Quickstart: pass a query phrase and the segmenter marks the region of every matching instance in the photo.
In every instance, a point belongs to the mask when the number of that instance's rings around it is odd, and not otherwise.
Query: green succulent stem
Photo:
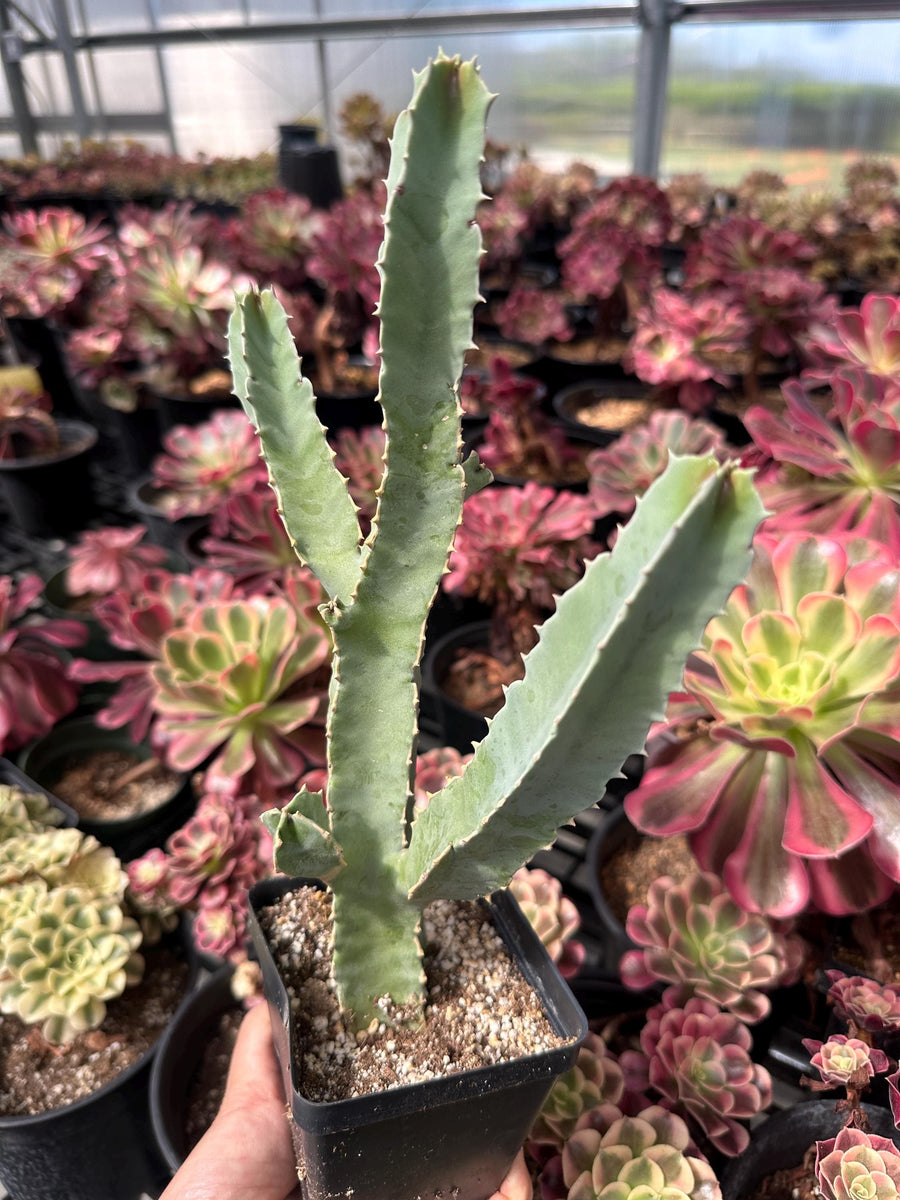
[[[473,898],[505,885],[518,867],[552,839],[557,826],[597,799],[629,753],[641,749],[650,721],[658,717],[711,613],[719,609],[749,564],[748,543],[763,511],[745,472],[719,467],[712,458],[677,460],[647,494],[612,555],[596,560],[561,602],[468,771],[411,822],[419,675],[426,617],[444,571],[465,498],[490,478],[474,459],[461,463],[459,380],[471,335],[481,244],[474,211],[482,198],[478,169],[490,96],[473,64],[441,55],[415,78],[414,98],[394,129],[382,252],[380,401],[386,429],[385,472],[371,533],[363,542],[344,480],[338,475],[315,417],[312,389],[300,377],[286,322],[271,294],[242,298],[229,335],[236,390],[259,433],[285,523],[297,551],[319,576],[331,599],[324,610],[335,643],[328,720],[327,816],[323,820],[317,797],[302,794],[283,811],[267,814],[280,869],[326,878],[334,897],[334,971],[341,1003],[360,1028],[383,1016],[382,997],[420,1010],[424,985],[418,934],[423,906],[436,897]]]

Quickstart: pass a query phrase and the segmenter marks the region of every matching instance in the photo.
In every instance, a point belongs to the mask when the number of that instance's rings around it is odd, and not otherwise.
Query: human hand
[[[299,1200],[300,1196],[281,1083],[272,1045],[267,1005],[259,1003],[245,1015],[234,1050],[225,1095],[216,1120],[174,1177],[159,1200]],[[521,1151],[499,1189],[490,1200],[531,1200],[533,1186]]]

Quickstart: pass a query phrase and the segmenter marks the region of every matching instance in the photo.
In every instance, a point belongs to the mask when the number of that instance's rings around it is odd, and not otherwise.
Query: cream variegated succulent
[[[778,933],[765,915],[745,912],[732,898],[716,874],[706,872],[693,874],[680,883],[666,875],[651,883],[647,904],[630,908],[625,929],[640,949],[626,952],[619,969],[626,985],[640,990],[661,981],[678,985],[685,996],[696,995],[727,1009],[749,1025],[766,1017],[772,1006],[763,992],[780,984],[799,970],[803,945]]]
[[[721,1193],[714,1171],[706,1162],[689,1154],[690,1132],[682,1119],[657,1105],[641,1111],[636,1117],[629,1117],[610,1107],[596,1115],[596,1123],[575,1133],[567,1142],[562,1155],[563,1178],[567,1189],[567,1200],[719,1200]]]
[[[622,1096],[625,1086],[624,1076],[614,1056],[609,1053],[602,1038],[590,1032],[580,1049],[574,1066],[556,1080],[531,1131],[530,1141],[536,1145],[549,1144],[561,1149],[573,1132],[581,1115],[602,1104],[616,1104]]]
[[[0,1012],[18,1015],[27,1025],[42,1022],[42,1034],[50,1043],[62,1043],[100,1024],[106,1013],[106,1001],[121,994],[127,986],[140,980],[144,960],[136,953],[141,941],[140,929],[115,900],[95,897],[82,888],[60,888],[47,893],[31,910],[22,912],[6,933],[0,980]]]
[[[111,848],[102,845],[93,837],[70,827],[19,834],[0,843],[0,888],[40,878],[51,888],[65,885],[84,889],[97,896],[120,898],[124,892],[125,880],[120,864]]]
[[[28,793],[12,785],[0,784],[0,842],[15,836],[38,831],[45,828],[60,825],[64,819],[60,810],[53,807],[43,793]]]

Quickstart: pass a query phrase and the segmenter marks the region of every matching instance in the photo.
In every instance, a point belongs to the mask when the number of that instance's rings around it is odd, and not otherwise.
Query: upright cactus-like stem
[[[328,722],[329,764],[327,812],[319,796],[301,792],[284,811],[268,814],[280,870],[325,878],[334,893],[334,967],[341,1003],[362,1027],[381,1014],[379,1000],[420,1004],[423,987],[418,932],[422,907],[433,898],[482,896],[500,886],[574,814],[595,800],[629,753],[638,750],[706,624],[749,564],[747,545],[762,511],[746,474],[701,458],[677,462],[649,493],[618,542],[615,556],[596,560],[545,626],[525,679],[511,688],[506,704],[467,772],[412,822],[411,776],[417,733],[418,675],[426,618],[448,556],[465,497],[490,479],[475,458],[461,464],[458,389],[477,291],[480,236],[475,223],[484,122],[490,98],[473,64],[441,56],[417,77],[412,102],[395,127],[382,252],[380,400],[386,429],[385,472],[372,532],[363,541],[352,502],[315,415],[312,388],[301,376],[285,316],[270,293],[246,296],[235,309],[229,337],[236,390],[259,433],[282,515],[298,554],[317,573],[331,600],[323,607],[335,642]]]

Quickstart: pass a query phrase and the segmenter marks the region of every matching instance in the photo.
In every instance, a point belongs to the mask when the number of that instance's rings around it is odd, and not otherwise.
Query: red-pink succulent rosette
[[[625,799],[627,815],[641,831],[657,836],[686,832],[699,865],[718,874],[739,904],[748,910],[786,918],[812,905],[834,914],[860,911],[883,901],[900,881],[900,832],[896,799],[900,778],[900,729],[897,724],[900,664],[900,566],[887,548],[871,543],[799,535],[758,535],[748,579],[733,592],[723,613],[707,625],[701,650],[691,659],[684,678],[685,694],[671,698],[665,737],[658,740],[639,788]]]
[[[853,534],[886,545],[894,555],[900,556],[900,388],[879,377],[847,369],[831,376],[833,406],[829,417],[822,415],[803,384],[795,380],[782,386],[786,409],[779,415],[757,405],[749,410],[744,421],[757,446],[774,461],[759,476],[760,493],[771,514],[762,527],[774,533],[793,531],[828,535]]]
[[[32,613],[43,591],[43,582],[37,575],[27,574],[15,582],[11,576],[0,576],[0,754],[15,749],[48,732],[56,722],[75,708],[79,689],[67,678],[63,653],[82,644],[87,638],[87,629],[80,621],[66,619],[45,619]]]
[[[825,1042],[803,1038],[803,1044],[811,1056],[811,1064],[818,1072],[823,1083],[832,1087],[851,1086],[859,1088],[868,1084],[875,1075],[886,1072],[889,1068],[889,1061],[884,1052],[857,1038],[833,1033]]]

